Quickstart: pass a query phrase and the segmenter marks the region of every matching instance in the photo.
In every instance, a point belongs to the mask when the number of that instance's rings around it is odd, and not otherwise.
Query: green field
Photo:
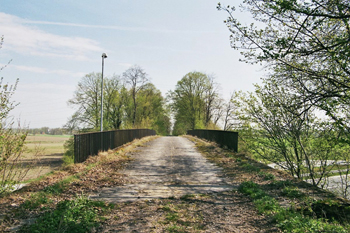
[[[26,163],[35,163],[35,165],[26,176],[25,180],[34,179],[40,176],[50,172],[58,168],[62,165],[62,159],[64,151],[64,142],[70,138],[70,135],[42,135],[39,134],[35,135],[28,135],[26,141],[26,148],[24,153],[23,158]]]
[[[27,156],[33,155],[34,152],[35,154],[35,148],[39,147],[44,150],[44,155],[62,154],[64,151],[63,145],[65,141],[69,139],[72,136],[66,135],[28,135],[26,140],[26,144],[27,150],[25,154]]]

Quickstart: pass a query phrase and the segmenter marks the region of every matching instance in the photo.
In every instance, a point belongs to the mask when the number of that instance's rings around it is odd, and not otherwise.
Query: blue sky
[[[71,98],[78,82],[86,74],[93,72],[101,72],[101,54],[105,52],[109,55],[105,62],[105,75],[121,74],[129,67],[136,64],[144,69],[158,89],[165,95],[167,91],[174,89],[177,82],[188,72],[197,71],[213,75],[221,86],[222,97],[228,99],[233,90],[253,91],[253,83],[259,83],[263,67],[247,65],[238,61],[240,57],[239,51],[230,48],[229,37],[230,33],[223,22],[227,17],[227,13],[215,10],[218,1],[206,0],[122,0],[84,1],[52,0],[48,1],[38,0],[12,0],[2,1],[0,9],[0,35],[4,35],[4,42],[0,54],[0,64],[4,65],[12,58],[12,62],[0,74],[6,83],[13,83],[19,77],[19,85],[12,99],[20,103],[12,113],[14,117],[31,128],[42,127],[62,127],[75,110],[66,103]],[[249,16],[237,12],[237,16],[244,22],[249,21]],[[240,3],[235,0],[231,0],[228,4]]]

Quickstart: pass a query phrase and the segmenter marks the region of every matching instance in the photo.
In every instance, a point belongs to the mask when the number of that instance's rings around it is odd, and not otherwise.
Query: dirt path
[[[223,178],[221,168],[209,162],[202,156],[188,139],[181,137],[160,137],[139,148],[138,151],[134,151],[130,156],[135,159],[121,172],[128,176],[129,181],[126,185],[102,189],[97,195],[91,196],[91,198],[96,198],[111,202],[116,202],[133,201],[143,199],[177,197],[187,194],[220,192],[230,190],[235,187]]]

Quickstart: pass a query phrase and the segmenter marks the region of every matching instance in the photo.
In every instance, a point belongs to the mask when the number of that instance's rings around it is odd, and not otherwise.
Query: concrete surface
[[[121,172],[127,175],[130,182],[123,186],[111,187],[102,189],[99,193],[89,198],[100,199],[111,202],[136,201],[134,200],[179,196],[187,194],[204,193],[218,192],[234,189],[233,185],[228,183],[222,176],[222,172],[221,168],[207,161],[197,150],[192,142],[185,138],[181,137],[160,137],[146,144],[145,146],[136,148],[134,152],[130,156],[136,160],[129,163],[125,169]]]

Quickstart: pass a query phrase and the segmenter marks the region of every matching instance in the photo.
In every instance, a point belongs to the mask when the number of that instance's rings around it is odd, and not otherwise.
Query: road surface
[[[130,181],[128,185],[105,188],[90,198],[96,198],[111,202],[132,201],[141,199],[162,198],[174,196],[178,197],[186,194],[219,192],[233,189],[233,185],[228,183],[222,175],[222,169],[206,160],[198,151],[192,142],[183,137],[160,137],[142,146],[137,148],[130,154],[135,160],[129,163],[121,173],[127,175]]]

